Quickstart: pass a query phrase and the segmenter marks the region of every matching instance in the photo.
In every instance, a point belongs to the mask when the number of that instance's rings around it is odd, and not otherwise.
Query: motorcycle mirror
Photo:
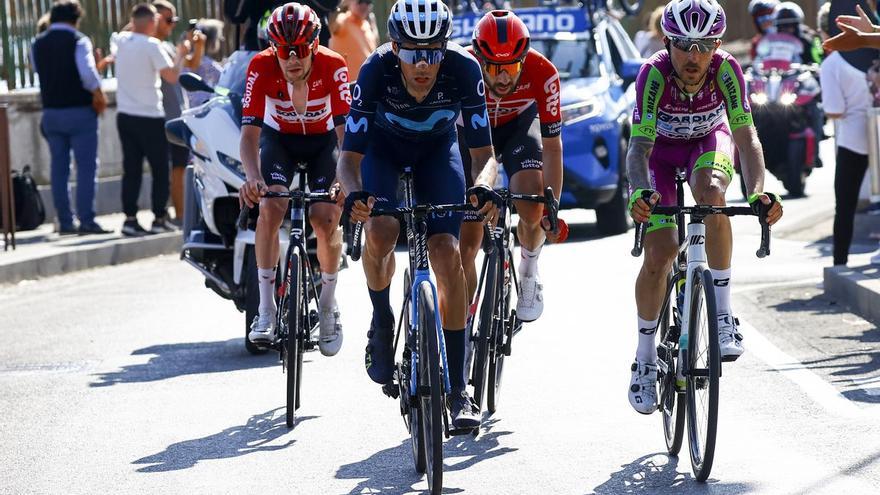
[[[189,92],[202,91],[213,93],[216,91],[199,76],[193,73],[184,73],[179,76],[179,82],[182,87]]]

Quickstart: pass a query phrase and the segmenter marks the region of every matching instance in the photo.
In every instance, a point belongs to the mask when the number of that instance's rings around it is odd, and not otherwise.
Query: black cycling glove
[[[484,185],[475,185],[468,189],[465,196],[469,199],[471,195],[476,196],[478,203],[477,209],[481,209],[488,201],[494,203],[496,207],[501,207],[503,202],[501,196],[495,191],[488,186]]]

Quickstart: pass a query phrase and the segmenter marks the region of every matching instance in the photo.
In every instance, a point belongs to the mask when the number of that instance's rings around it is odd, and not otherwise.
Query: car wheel
[[[625,139],[621,139],[619,150],[619,178],[617,188],[612,199],[596,208],[597,224],[597,228],[600,234],[605,235],[615,235],[626,233],[629,229],[631,225],[631,221],[627,211],[627,204],[629,200],[629,193],[628,182],[625,176],[625,159],[627,147]]]

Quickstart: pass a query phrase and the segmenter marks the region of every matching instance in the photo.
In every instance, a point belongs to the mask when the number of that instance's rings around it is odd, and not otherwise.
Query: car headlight
[[[602,101],[594,97],[590,97],[585,100],[563,106],[562,107],[563,125],[569,125],[583,121],[601,114],[603,112]]]
[[[767,94],[762,92],[763,93],[753,93],[751,96],[752,102],[757,105],[763,105],[767,103],[768,99]]]
[[[796,101],[797,97],[798,96],[794,93],[785,93],[781,95],[780,99],[780,103],[787,106],[792,104]]]
[[[223,153],[218,151],[217,154],[220,162],[226,167],[235,173],[241,176],[241,177],[245,177],[245,173],[242,162]]]

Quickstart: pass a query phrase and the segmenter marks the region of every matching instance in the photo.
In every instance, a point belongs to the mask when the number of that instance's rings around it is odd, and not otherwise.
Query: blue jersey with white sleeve
[[[343,150],[364,154],[374,131],[382,132],[403,140],[416,143],[429,142],[454,133],[457,119],[461,113],[467,143],[473,148],[491,145],[491,138],[481,69],[476,59],[458,44],[449,41],[434,86],[422,102],[417,102],[408,92],[401,75],[399,60],[393,51],[391,43],[387,43],[377,49],[362,66],[352,93],[353,101],[346,122],[346,129]]]

